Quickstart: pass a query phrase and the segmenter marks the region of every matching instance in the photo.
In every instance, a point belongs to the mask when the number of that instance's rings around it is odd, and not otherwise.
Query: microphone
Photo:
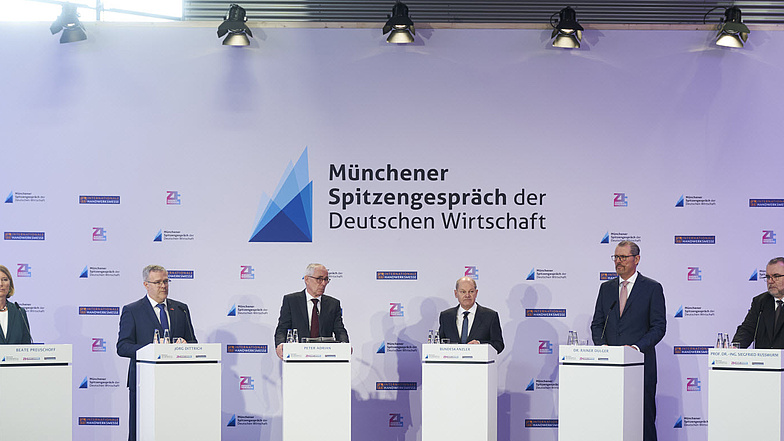
[[[760,311],[759,311],[755,327],[755,331],[753,340],[752,341],[754,345],[755,350],[756,348],[756,338],[758,330],[759,323],[761,315],[764,309],[764,308],[761,304],[760,309]]]
[[[24,309],[20,306],[18,302],[14,302],[14,303],[20,311],[20,315],[22,316],[22,320],[25,325],[25,327],[27,331],[31,341],[30,343],[33,344],[33,340],[29,325],[25,316],[21,311]]]
[[[603,340],[604,338],[606,327],[610,316],[610,312],[613,310],[616,305],[618,301],[616,299],[612,304],[607,313],[607,317],[606,317],[603,329],[602,335],[600,340]]]

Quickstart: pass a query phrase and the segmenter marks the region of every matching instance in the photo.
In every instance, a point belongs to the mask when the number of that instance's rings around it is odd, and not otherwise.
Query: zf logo
[[[763,230],[762,243],[763,244],[776,244],[776,235],[774,231],[772,230]]]
[[[549,340],[540,340],[539,343],[539,354],[553,354],[553,347]]]
[[[241,266],[240,279],[255,279],[254,270],[251,266]]]
[[[180,195],[178,191],[167,191],[166,204],[169,205],[181,205]]]
[[[701,271],[698,267],[688,267],[688,271],[687,280],[690,281],[700,281],[702,280]]]
[[[403,427],[403,418],[401,414],[399,413],[390,413],[389,423],[389,427]]]
[[[627,207],[628,205],[628,201],[627,197],[625,193],[614,193],[614,207]]]
[[[479,271],[477,267],[475,266],[465,266],[466,271],[465,272],[465,276],[477,280],[479,279]]]
[[[239,386],[240,390],[254,390],[254,381],[251,376],[240,376],[240,381]]]
[[[701,383],[699,379],[697,378],[687,378],[687,382],[686,389],[688,391],[701,391]]]
[[[92,238],[93,241],[106,241],[107,237],[105,228],[101,227],[93,227],[93,231]]]
[[[31,268],[29,264],[18,264],[17,277],[31,277]]]
[[[106,343],[104,339],[102,338],[92,338],[93,341],[92,346],[92,352],[106,352]]]
[[[404,315],[402,303],[390,303],[389,316],[392,317],[403,317]]]

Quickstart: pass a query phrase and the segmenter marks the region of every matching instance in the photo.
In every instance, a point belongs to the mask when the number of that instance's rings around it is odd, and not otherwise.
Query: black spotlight
[[[62,7],[61,15],[54,21],[50,27],[50,31],[54,35],[62,30],[62,34],[60,39],[60,43],[69,43],[88,39],[83,25],[82,25],[79,20],[76,6],[66,2]]]
[[[556,14],[551,15],[551,25],[553,28],[551,38],[553,38],[553,46],[556,47],[573,49],[580,48],[580,44],[582,37],[583,27],[577,22],[575,10],[570,7],[566,7],[558,12],[559,17],[557,23],[552,22]]]
[[[248,36],[252,37],[252,33],[245,23],[247,22],[246,12],[244,8],[236,4],[231,4],[229,10],[224,18],[224,22],[220,25],[217,31],[218,38],[222,37],[228,33],[229,34],[224,40],[222,44],[232,46],[248,46],[250,43]]]
[[[740,8],[733,6],[725,10],[725,18],[719,26],[719,30],[716,41],[716,45],[727,47],[742,48],[747,40],[750,32],[747,26],[741,22],[742,17]]]
[[[388,16],[388,20],[383,28],[383,35],[391,32],[387,40],[388,43],[410,43],[414,42],[415,29],[412,21],[409,17],[409,8],[398,0],[393,7],[392,14]]]

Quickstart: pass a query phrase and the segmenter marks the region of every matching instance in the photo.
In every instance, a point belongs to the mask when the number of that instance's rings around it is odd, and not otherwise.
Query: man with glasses
[[[143,269],[143,284],[148,294],[139,300],[124,306],[121,313],[118,339],[116,347],[118,356],[130,358],[127,385],[129,389],[129,441],[136,441],[136,351],[141,348],[153,342],[155,330],[162,339],[167,329],[173,343],[197,343],[191,319],[190,313],[186,304],[168,298],[169,282],[167,270],[163,267],[158,265],[149,265]]]
[[[784,303],[784,257],[776,257],[769,261],[766,268],[767,291],[754,297],[751,302],[751,306],[744,320],[738,327],[732,341],[742,348],[748,348],[753,341],[756,349],[784,349],[784,333],[782,329],[784,322],[784,316],[781,312],[781,307]]]
[[[658,282],[642,275],[636,269],[640,261],[640,248],[635,242],[623,241],[618,244],[612,257],[618,277],[604,283],[600,287],[591,327],[594,345],[624,345],[632,347],[644,354],[643,429],[643,441],[657,441],[657,436],[655,424],[656,410],[655,401],[657,373],[655,345],[662,339],[666,331],[666,311],[662,285]]]
[[[275,334],[276,353],[281,360],[283,356],[283,345],[287,338],[288,329],[296,329],[299,337],[333,337],[339,342],[349,343],[349,338],[342,319],[342,308],[338,299],[324,294],[327,285],[330,281],[327,268],[323,265],[317,263],[313,263],[307,266],[304,278],[305,290],[285,295],[283,301]]]

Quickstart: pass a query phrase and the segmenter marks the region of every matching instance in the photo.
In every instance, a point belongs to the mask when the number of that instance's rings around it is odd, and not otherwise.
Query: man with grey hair
[[[476,281],[469,277],[462,277],[456,281],[454,294],[459,303],[458,305],[441,312],[439,318],[439,335],[441,339],[447,338],[452,343],[479,344],[490,344],[500,354],[505,347],[498,313],[490,308],[484,307],[475,302],[478,292]]]
[[[767,291],[756,296],[752,300],[750,308],[744,320],[738,327],[732,341],[742,348],[748,348],[753,341],[756,349],[784,349],[784,316],[781,312],[784,305],[784,257],[777,257],[770,260],[766,267],[766,273]]]
[[[313,263],[307,266],[304,277],[305,289],[297,292],[285,295],[283,301],[275,334],[276,353],[282,360],[283,354],[282,344],[286,341],[288,329],[296,329],[299,337],[333,337],[339,342],[349,343],[349,338],[342,319],[342,308],[338,299],[324,294],[326,287],[330,280],[327,268],[323,264]]]
[[[168,298],[169,280],[167,271],[164,267],[157,265],[149,265],[142,270],[143,284],[147,293],[144,297],[123,307],[120,319],[118,340],[116,346],[117,354],[122,357],[130,358],[127,385],[129,389],[129,441],[136,441],[136,351],[141,348],[153,342],[154,334],[157,329],[161,338],[167,329],[173,343],[197,343],[191,319],[191,315],[186,304]]]

